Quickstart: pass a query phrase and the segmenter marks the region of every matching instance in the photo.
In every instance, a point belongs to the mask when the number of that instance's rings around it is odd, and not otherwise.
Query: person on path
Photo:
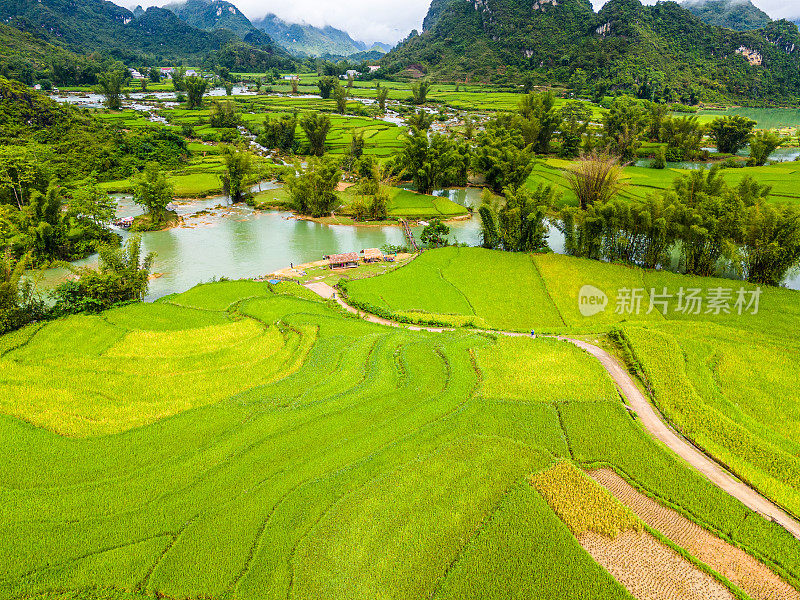
[[[535,337],[535,332],[532,328],[531,333],[531,338],[535,338],[536,336]]]

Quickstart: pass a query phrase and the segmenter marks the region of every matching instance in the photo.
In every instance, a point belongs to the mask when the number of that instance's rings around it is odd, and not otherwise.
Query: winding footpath
[[[800,522],[752,488],[734,477],[717,463],[683,438],[663,421],[660,415],[636,385],[625,368],[609,353],[598,347],[582,341],[564,337],[557,338],[574,344],[596,358],[610,375],[629,408],[635,412],[647,432],[665,445],[719,488],[735,498],[751,510],[780,525],[800,541]],[[404,327],[410,330],[435,332],[452,331],[454,329],[417,326],[403,324],[360,311],[342,300],[336,289],[323,282],[305,284],[308,289],[326,299],[333,299],[346,311],[373,323],[395,327]],[[523,333],[486,330],[486,333],[523,337],[528,337]]]

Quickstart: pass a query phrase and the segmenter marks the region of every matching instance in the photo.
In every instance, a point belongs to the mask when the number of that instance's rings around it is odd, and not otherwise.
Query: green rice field
[[[636,485],[750,552],[795,585],[800,584],[800,543],[778,526],[757,517],[653,443],[621,405],[605,372],[589,357],[567,343],[546,339],[500,339],[463,330],[439,334],[380,326],[347,317],[297,285],[240,281],[205,284],[153,304],[139,304],[32,326],[0,339],[0,457],[0,540],[0,598],[127,600],[149,598],[475,598],[506,598],[518,592],[534,598],[631,598],[581,547],[569,529],[527,479],[559,461],[611,465]],[[417,269],[427,256],[447,256],[453,281],[466,276],[447,252],[430,252],[396,272]],[[510,255],[513,277],[533,279],[530,258]],[[450,286],[441,303],[458,302],[457,288]],[[546,319],[557,310],[552,306],[537,313]],[[526,368],[510,371],[510,360]]]
[[[795,375],[800,369],[800,348],[795,333],[800,326],[800,306],[796,290],[763,288],[756,315],[751,308],[740,315],[733,302],[741,288],[748,302],[755,286],[737,281],[690,277],[550,254],[534,255],[511,254],[477,249],[451,248],[426,253],[408,265],[382,277],[349,282],[347,289],[356,305],[380,307],[385,312],[476,316],[494,327],[520,331],[601,333],[618,330],[644,384],[651,390],[656,404],[679,430],[757,489],[795,514],[800,514],[800,410],[796,401],[800,393]],[[720,288],[733,291],[728,313],[710,311],[706,304],[697,315],[675,312],[675,303],[665,316],[661,305],[649,306],[650,289],[675,295],[682,289],[710,290]],[[579,292],[587,284],[606,292],[609,300],[606,310],[586,318],[579,310]],[[624,289],[640,289],[645,296],[639,312],[618,312]],[[506,359],[527,362],[526,354],[513,352]],[[528,389],[524,381],[515,384],[516,389]],[[530,366],[526,373],[545,367]],[[508,381],[511,375],[505,372],[501,381]]]

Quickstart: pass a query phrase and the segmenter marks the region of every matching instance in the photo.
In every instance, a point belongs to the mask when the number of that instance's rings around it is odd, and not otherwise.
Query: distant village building
[[[342,77],[342,79],[348,79],[351,77],[355,78],[359,77],[363,74],[362,73],[356,70],[349,70],[345,72],[345,73]]]
[[[131,68],[129,68],[129,72],[130,76],[134,79],[141,80],[146,78],[137,70],[132,68]]]
[[[161,76],[167,78],[172,78],[172,76],[175,70],[173,67],[162,67],[160,68]]]
[[[371,73],[374,73],[380,69],[381,67],[378,65],[370,65],[368,66],[370,74]]]

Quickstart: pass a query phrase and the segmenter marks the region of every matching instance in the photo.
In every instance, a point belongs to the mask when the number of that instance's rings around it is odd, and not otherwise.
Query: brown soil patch
[[[610,469],[600,469],[589,474],[628,507],[642,520],[688,552],[697,559],[725,577],[739,587],[755,600],[800,600],[800,593],[759,561],[742,550],[715,536],[672,509],[665,507],[638,491]]]
[[[735,598],[727,588],[710,576],[699,570],[687,560],[645,532],[626,531],[614,539],[592,532],[584,534],[578,538],[581,544],[594,559],[612,575],[638,600],[730,600]]]

